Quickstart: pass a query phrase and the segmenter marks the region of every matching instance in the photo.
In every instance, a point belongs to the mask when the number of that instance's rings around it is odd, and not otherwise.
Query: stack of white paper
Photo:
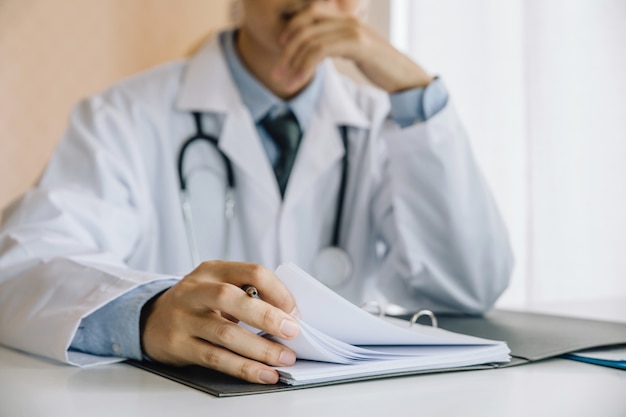
[[[428,326],[416,325],[410,327],[408,322],[391,318],[380,318],[367,313],[341,297],[293,264],[286,264],[279,267],[276,273],[294,296],[302,317],[300,334],[293,340],[277,340],[295,351],[298,358],[296,364],[290,367],[278,367],[282,382],[292,385],[298,385],[424,370],[441,369],[508,361],[510,351],[505,343],[463,335]]]

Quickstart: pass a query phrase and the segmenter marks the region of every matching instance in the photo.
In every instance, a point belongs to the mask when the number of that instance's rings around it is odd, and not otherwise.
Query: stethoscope
[[[191,258],[193,265],[198,265],[201,259],[199,254],[197,237],[193,226],[194,222],[186,179],[184,175],[184,164],[185,154],[190,145],[198,141],[205,141],[214,147],[222,157],[226,171],[225,212],[225,230],[224,259],[230,259],[230,231],[235,212],[235,202],[234,198],[235,180],[232,164],[230,160],[218,146],[218,138],[204,132],[201,112],[192,112],[197,132],[184,142],[178,154],[178,173],[182,211]],[[353,269],[353,264],[347,252],[339,246],[340,242],[340,233],[343,215],[349,168],[347,126],[340,126],[340,132],[345,151],[342,160],[342,170],[338,201],[336,211],[331,244],[319,251],[314,259],[312,266],[314,276],[330,287],[336,287],[342,285],[350,279]]]

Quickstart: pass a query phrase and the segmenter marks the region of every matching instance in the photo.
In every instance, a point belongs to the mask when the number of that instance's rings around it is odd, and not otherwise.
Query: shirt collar
[[[256,124],[269,113],[275,116],[289,109],[293,112],[302,130],[305,130],[312,116],[318,101],[322,88],[324,73],[324,66],[319,66],[313,79],[297,96],[286,102],[275,95],[255,78],[245,66],[238,55],[235,45],[236,31],[232,30],[220,33],[220,41],[227,64],[239,91],[243,102],[250,112]]]

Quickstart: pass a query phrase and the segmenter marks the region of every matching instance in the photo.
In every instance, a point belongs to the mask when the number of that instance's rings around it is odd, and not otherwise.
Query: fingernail
[[[261,370],[258,375],[259,380],[265,383],[270,384],[274,384],[278,382],[278,377],[277,373],[272,371],[266,370]]]
[[[291,351],[282,351],[279,357],[279,363],[282,365],[289,366],[294,364],[296,360],[296,355]]]
[[[299,327],[296,322],[293,321],[293,320],[285,319],[281,322],[280,329],[282,335],[288,338],[292,338],[296,336],[297,335],[299,331]]]
[[[299,319],[301,319],[302,318],[300,313],[297,307],[293,307],[295,308],[291,311],[290,315]]]

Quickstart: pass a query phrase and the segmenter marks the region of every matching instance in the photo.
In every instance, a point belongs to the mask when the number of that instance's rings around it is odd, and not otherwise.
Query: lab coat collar
[[[276,201],[280,201],[280,196],[272,166],[265,155],[265,151],[260,140],[252,117],[242,101],[241,96],[227,64],[217,36],[215,36],[194,56],[188,61],[176,105],[177,109],[182,111],[220,114],[223,118],[222,132],[210,132],[219,136],[218,146],[234,165],[235,169],[245,173],[262,190],[261,194],[267,196],[272,206],[276,206]]]
[[[183,77],[181,89],[175,106],[181,111],[193,111],[229,114],[233,109],[242,105],[242,101],[219,44],[218,36],[214,36],[210,41],[206,43],[196,55],[189,59]]]
[[[321,95],[322,99],[318,101],[320,107],[327,111],[328,116],[332,118],[337,126],[349,126],[357,128],[366,129],[370,128],[370,121],[361,108],[357,104],[357,100],[356,93],[349,88],[356,90],[355,86],[348,84],[341,74],[337,70],[330,59],[326,59],[321,65],[325,65],[324,72],[324,83]]]
[[[200,52],[189,60],[176,106],[180,111],[194,111],[223,114],[224,122],[218,146],[235,165],[249,176],[260,186],[273,203],[281,200],[274,173],[268,158],[259,156],[265,152],[259,138],[254,121],[244,103],[230,72],[217,38],[215,37],[202,48]],[[357,100],[330,61],[326,61],[321,95],[309,127],[305,133],[285,195],[285,202],[292,200],[343,156],[344,149],[339,132],[340,125],[368,129],[371,123],[357,104]]]
[[[344,126],[365,129],[370,128],[370,122],[363,112],[357,105],[357,98],[350,95],[349,87],[334,67],[331,61],[327,60],[322,64],[324,76],[322,90],[318,104],[308,129],[304,132],[304,136],[297,155],[294,167],[290,176],[285,195],[285,204],[289,205],[299,200],[322,176],[329,169],[340,162],[345,153],[344,147],[340,131],[340,127]]]

